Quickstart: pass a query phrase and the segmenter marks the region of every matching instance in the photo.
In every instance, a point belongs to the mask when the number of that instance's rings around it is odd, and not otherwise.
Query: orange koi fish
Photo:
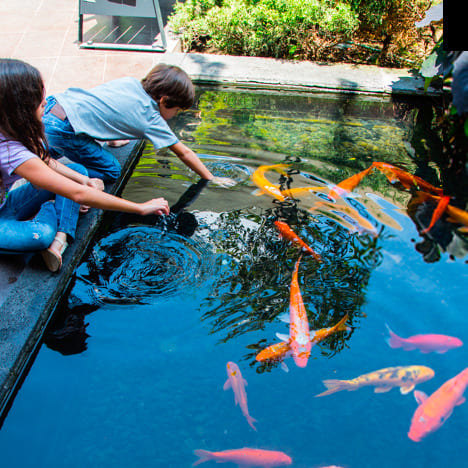
[[[292,459],[283,452],[249,448],[243,448],[241,449],[235,449],[216,452],[212,452],[200,449],[194,450],[194,454],[200,458],[191,465],[194,466],[210,460],[214,460],[218,463],[236,463],[240,467],[264,467],[268,468],[292,464]]]
[[[429,232],[437,221],[438,221],[446,210],[447,207],[449,203],[451,197],[449,196],[442,196],[439,201],[433,213],[430,223],[428,227],[421,231],[421,234],[425,234]]]
[[[291,353],[297,366],[301,367],[305,367],[309,358],[311,349],[311,344],[308,318],[299,287],[298,276],[298,269],[302,256],[301,254],[295,265],[290,288],[290,305],[289,309],[290,321],[290,330],[289,337],[285,337],[291,349]]]
[[[260,362],[269,360],[272,361],[278,361],[288,357],[291,351],[288,341],[283,341],[272,345],[266,348],[256,355],[256,360]],[[341,331],[350,331],[350,328],[345,325],[345,324],[348,319],[348,314],[346,314],[339,322],[332,327],[324,328],[310,332],[311,340],[311,347],[335,333]]]
[[[432,395],[428,396],[423,392],[415,390],[414,395],[419,405],[412,418],[408,437],[415,442],[421,441],[424,437],[440,428],[453,412],[455,406],[462,405],[465,401],[464,395],[468,382],[468,368],[465,368],[462,372],[446,382],[436,391]]]
[[[232,387],[234,393],[236,406],[239,403],[240,408],[248,423],[256,432],[257,430],[253,424],[253,422],[257,422],[254,418],[249,415],[247,404],[247,397],[245,389],[245,386],[247,386],[247,381],[243,378],[239,368],[234,362],[228,362],[226,368],[227,366],[227,372],[228,378],[223,387],[224,391]]]
[[[381,162],[374,162],[372,165],[382,172],[392,184],[398,181],[407,189],[419,187],[421,190],[443,196],[443,190],[434,186],[417,176],[415,176],[409,173],[390,164],[385,163]]]
[[[445,210],[447,214],[447,221],[454,223],[461,224],[468,227],[468,212],[464,210],[454,206],[447,204]],[[421,203],[428,200],[432,201],[435,203],[440,204],[443,198],[438,196],[429,194],[424,192],[418,192],[416,195],[416,202]],[[459,229],[463,231],[463,228]]]
[[[407,338],[403,338],[394,333],[386,323],[386,326],[389,332],[390,336],[387,340],[387,342],[391,348],[401,348],[404,350],[409,351],[418,349],[422,353],[429,353],[431,352],[444,353],[451,349],[459,347],[463,345],[463,342],[458,338],[450,336],[438,334],[422,334],[411,336]]]
[[[280,173],[285,176],[287,176],[285,169],[289,167],[289,165],[281,164],[274,165],[263,165],[258,167],[252,175],[252,180],[254,184],[258,186],[260,190],[260,194],[266,194],[271,196],[281,201],[285,201],[285,196],[281,193],[279,185],[276,185],[269,182],[265,176],[265,172],[274,170]]]
[[[321,261],[321,257],[293,231],[287,223],[278,220],[273,223],[279,231],[282,237],[297,245],[301,247],[308,253],[312,255],[317,261]]]
[[[395,387],[400,387],[401,394],[406,394],[413,390],[416,384],[429,380],[434,376],[434,371],[428,367],[422,366],[401,366],[386,368],[362,375],[352,380],[341,380],[331,379],[322,381],[328,390],[315,396],[317,397],[328,395],[342,390],[353,391],[365,386],[375,386],[374,393],[383,393],[388,391]]]
[[[340,197],[346,196],[348,193],[352,192],[361,181],[367,175],[374,170],[374,166],[370,166],[370,167],[344,180],[338,184],[333,187],[328,195],[330,199],[336,200]]]

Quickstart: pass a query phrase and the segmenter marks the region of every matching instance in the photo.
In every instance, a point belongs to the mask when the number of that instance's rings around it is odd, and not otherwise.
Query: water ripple
[[[76,274],[76,283],[70,298],[73,305],[88,303],[152,303],[155,299],[178,294],[185,289],[192,291],[210,279],[214,263],[213,257],[208,245],[202,240],[181,236],[173,232],[166,232],[154,227],[141,226],[123,229],[100,240],[93,249],[87,261],[78,268]]]

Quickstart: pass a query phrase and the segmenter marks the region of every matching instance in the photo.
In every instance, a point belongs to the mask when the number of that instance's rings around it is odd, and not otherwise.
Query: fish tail
[[[322,380],[323,384],[327,387],[326,391],[315,396],[318,397],[329,395],[339,391],[345,390],[349,390],[352,386],[348,381],[342,380],[332,379],[328,379],[330,380]]]
[[[200,449],[195,449],[193,453],[200,458],[191,465],[195,466],[205,462],[209,460],[217,458],[213,455],[213,453],[206,450]]]
[[[347,313],[336,325],[336,331],[351,331],[351,329],[350,327],[346,325],[346,321],[347,321],[349,317]]]
[[[387,324],[385,324],[390,336],[386,339],[386,341],[391,348],[399,348],[403,346],[402,341],[400,337],[393,332]]]

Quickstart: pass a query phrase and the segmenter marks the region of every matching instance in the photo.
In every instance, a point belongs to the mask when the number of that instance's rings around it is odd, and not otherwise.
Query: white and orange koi
[[[432,395],[428,396],[423,392],[415,390],[414,395],[419,405],[412,418],[408,437],[415,442],[421,441],[424,437],[440,428],[451,415],[455,407],[464,403],[465,401],[464,393],[468,384],[468,368],[465,368],[462,372],[446,382],[436,391]]]
[[[257,431],[253,423],[257,421],[252,417],[249,414],[247,402],[247,395],[245,390],[245,386],[247,386],[247,381],[243,378],[239,368],[237,364],[233,362],[229,361],[226,366],[228,378],[223,387],[224,391],[230,388],[234,391],[235,403],[239,405],[244,416],[247,420],[248,424],[256,431]]]
[[[277,334],[278,337],[288,344],[294,361],[298,367],[306,367],[311,349],[311,343],[308,318],[306,310],[303,301],[299,286],[298,277],[298,269],[302,256],[301,254],[295,265],[290,288],[290,304],[289,311],[290,331],[289,336],[285,335]]]
[[[291,351],[289,340],[276,343],[266,348],[256,355],[256,360],[260,362],[267,361],[281,361],[290,355]],[[333,326],[312,331],[310,331],[311,343],[312,347],[337,332],[342,331],[350,331],[351,329],[347,326],[345,324],[348,319],[348,314],[346,314],[340,321]]]
[[[360,376],[351,380],[337,380],[335,379],[323,380],[323,384],[327,387],[326,391],[317,395],[319,397],[332,394],[343,390],[354,391],[365,386],[375,386],[374,393],[382,393],[390,391],[394,387],[400,387],[401,394],[406,394],[412,391],[416,384],[429,380],[434,376],[434,371],[429,367],[415,365],[417,366],[402,366],[385,368],[366,374]]]

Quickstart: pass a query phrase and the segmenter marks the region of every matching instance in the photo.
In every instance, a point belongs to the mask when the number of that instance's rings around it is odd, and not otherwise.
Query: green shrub
[[[171,28],[181,34],[184,47],[190,49],[214,48],[221,53],[237,55],[264,56],[280,58],[289,58],[316,59],[318,50],[323,44],[323,40],[331,40],[336,43],[350,38],[359,25],[357,15],[350,6],[343,3],[315,0],[188,0],[185,4],[177,3],[174,12],[169,21]]]

